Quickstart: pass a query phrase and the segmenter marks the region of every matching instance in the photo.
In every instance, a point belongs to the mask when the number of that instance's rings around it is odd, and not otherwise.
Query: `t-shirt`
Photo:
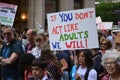
[[[57,52],[56,56],[58,60],[59,61],[63,59],[67,62],[68,66],[68,70],[67,68],[65,71],[69,71],[69,67],[70,67],[69,64],[70,59],[69,61],[70,52],[67,50],[63,50],[65,51]]]
[[[41,55],[41,49],[40,48],[36,46],[36,47],[33,48],[31,52],[35,57],[35,58],[39,58]]]
[[[46,74],[41,80],[50,80]]]
[[[35,47],[35,43],[31,43],[29,42],[26,46],[26,53],[31,53],[32,49]]]
[[[101,80],[109,80],[110,76],[109,74],[108,74],[104,76]]]
[[[25,70],[24,73],[24,80],[34,80],[34,78],[32,74],[32,71],[30,70]]]
[[[76,80],[75,77],[77,69],[77,65],[74,65],[72,68],[71,72],[70,73],[71,80]]]
[[[81,68],[81,67],[80,65],[77,71],[77,75],[78,73],[81,79],[82,80],[84,80],[86,71],[87,71],[87,68]],[[96,73],[95,69],[91,69],[88,75],[88,80],[97,80],[97,71]]]
[[[19,56],[24,53],[22,46],[22,44],[18,41],[17,40],[13,40],[12,42],[8,44],[8,43],[4,45],[3,46],[0,52],[0,56],[2,56],[4,58],[8,58],[13,54],[11,53],[15,53],[19,55]],[[2,72],[2,76],[4,77],[4,79],[9,77],[18,78],[16,77],[21,77],[21,70],[19,62],[19,57],[14,63],[9,65],[5,65],[1,67],[2,69],[1,68]]]
[[[58,52],[56,55],[57,58],[60,62],[60,60],[65,59],[67,63],[69,62],[69,58],[68,57],[70,56],[70,52],[67,50],[63,50],[65,51]]]

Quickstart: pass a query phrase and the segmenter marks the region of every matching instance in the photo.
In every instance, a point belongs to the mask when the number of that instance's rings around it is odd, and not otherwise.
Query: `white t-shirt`
[[[46,74],[41,80],[50,80],[47,76]]]
[[[40,48],[36,46],[36,47],[33,48],[31,52],[35,57],[35,58],[39,58],[41,55],[41,49]]]
[[[88,80],[97,80],[97,73],[95,69],[91,69],[88,75]],[[87,70],[87,68],[81,68],[81,67],[80,65],[77,71],[77,75],[78,73],[81,79],[82,80],[84,80],[84,77]]]

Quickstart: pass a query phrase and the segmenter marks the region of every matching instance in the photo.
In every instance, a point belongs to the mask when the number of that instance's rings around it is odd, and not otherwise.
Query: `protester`
[[[78,65],[77,66],[78,62],[77,57],[78,56],[74,55],[74,63],[71,70],[70,75],[71,80],[76,80],[75,76],[76,76],[77,69]]]
[[[103,77],[102,80],[120,80],[120,53],[115,51],[108,51],[104,54],[106,55],[103,55],[102,60],[102,64],[105,68],[108,73],[108,74]]]
[[[112,33],[110,29],[108,29],[107,32],[106,39],[110,40],[111,42],[112,44],[113,42],[113,37],[111,33]]]
[[[0,52],[0,57],[1,55],[0,60],[0,62],[2,66],[1,71],[2,69],[2,76],[3,80],[11,80],[9,79],[14,80],[22,80],[21,69],[21,65],[20,67],[19,60],[20,56],[24,53],[22,46],[23,45],[19,42],[21,41],[16,40],[14,34],[15,36],[14,29],[9,26],[5,26],[3,30],[4,40],[5,38],[5,45],[4,43]]]
[[[79,50],[77,51],[78,57],[78,62],[80,66],[79,65],[77,71],[76,75],[76,79],[79,80],[97,80],[97,74],[96,70],[91,67],[93,67],[92,54],[90,50],[86,49],[84,50]]]
[[[99,44],[100,44],[107,39],[106,38],[104,35],[103,36],[102,34],[99,38]]]
[[[47,69],[47,62],[45,61],[40,61],[39,59],[35,59],[34,61],[33,59],[32,65],[31,69],[32,67],[32,73],[34,77],[35,80],[50,80],[50,78],[48,76],[49,72],[48,74],[46,67]]]
[[[58,51],[56,55],[56,56],[58,60],[62,66],[61,71],[62,73],[61,80],[69,80],[69,63],[68,65],[69,61],[70,53],[68,50],[63,50],[65,51]]]
[[[93,57],[92,56],[93,63],[93,67],[97,72],[97,74],[99,78],[99,80],[101,80],[102,77],[106,74],[106,70],[104,68],[101,63],[102,59],[102,56],[101,51],[100,53],[98,48],[94,48],[92,49],[91,50]]]
[[[120,28],[118,27],[114,27],[116,28],[112,28],[112,32],[113,42],[113,47],[119,51],[119,48],[118,43],[120,43]],[[117,43],[117,44],[116,45],[116,43]]]
[[[26,32],[28,31],[22,31],[24,32],[20,34],[21,41],[24,46],[25,46],[29,43],[28,42],[26,35]]]
[[[112,28],[112,36],[114,40],[115,40],[115,39],[120,37],[120,28],[116,27],[117,28]]]
[[[31,53],[36,57],[34,58],[39,58],[41,54],[41,48],[44,41],[42,36],[39,34],[37,36],[36,34],[35,41],[36,46],[32,49]]]
[[[105,51],[108,50],[112,49],[112,45],[111,41],[110,41],[106,39],[102,41],[100,45],[100,51],[102,55],[105,54]]]
[[[27,33],[26,34],[27,40],[29,41],[26,47],[26,53],[31,53],[31,51],[35,46],[35,37],[37,33],[36,33],[34,29],[28,29]]]
[[[41,51],[40,61],[46,61],[48,63],[47,66],[47,70],[52,76],[53,80],[61,80],[61,66],[57,59],[56,58],[56,57],[53,53],[53,51],[51,51],[49,46],[50,45],[46,44],[42,46]]]
[[[31,54],[23,54],[20,58],[19,63],[20,61],[20,66],[22,66],[23,72],[24,80],[34,80],[34,78],[32,74],[31,65],[32,67],[32,61],[36,58]]]
[[[118,51],[120,51],[120,38],[118,38],[114,40],[114,48]]]

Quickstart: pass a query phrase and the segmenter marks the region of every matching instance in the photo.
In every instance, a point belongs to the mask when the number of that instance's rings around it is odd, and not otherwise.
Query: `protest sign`
[[[79,49],[94,48],[98,48],[99,44],[98,46],[98,39],[96,23],[95,13],[95,9],[93,8],[88,8],[86,9],[76,10],[60,12],[57,13],[53,13],[47,14],[48,26],[49,35],[50,45],[51,50],[66,50]]]
[[[113,23],[114,22],[101,22],[103,23],[98,23],[97,28],[101,30],[103,30],[110,29],[111,31]]]
[[[37,31],[38,35],[40,33],[44,33],[45,32],[43,26],[39,23],[36,21],[35,22],[35,27]]]
[[[96,22],[97,24],[102,22],[102,20],[100,16],[99,16],[97,17],[96,18]]]
[[[0,23],[4,25],[8,25],[12,27],[14,22],[15,14],[16,14],[17,6],[15,5],[8,4],[4,3],[0,3]]]

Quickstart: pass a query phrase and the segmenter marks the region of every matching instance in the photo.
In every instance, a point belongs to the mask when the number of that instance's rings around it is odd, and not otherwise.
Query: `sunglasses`
[[[112,32],[113,35],[117,35],[117,32]]]
[[[107,45],[107,43],[101,43],[101,45]]]
[[[3,33],[3,35],[11,35],[11,33],[9,32],[5,32],[7,33]]]

